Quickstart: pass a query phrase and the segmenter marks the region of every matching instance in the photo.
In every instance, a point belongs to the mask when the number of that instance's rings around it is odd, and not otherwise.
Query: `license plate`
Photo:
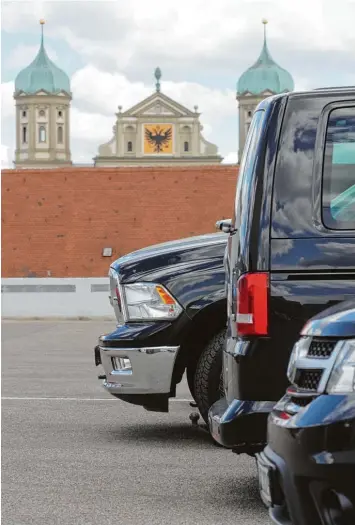
[[[259,487],[260,495],[265,505],[269,507],[272,506],[273,501],[272,500],[271,475],[272,470],[270,466],[264,464],[258,455],[257,463],[258,469]]]

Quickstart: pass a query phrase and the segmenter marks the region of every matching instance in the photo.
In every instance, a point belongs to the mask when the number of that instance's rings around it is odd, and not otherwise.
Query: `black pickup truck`
[[[189,388],[205,421],[211,404],[224,394],[221,387],[222,353],[225,338],[227,317],[226,302],[226,287],[224,265],[227,237],[224,233],[215,233],[151,246],[123,256],[112,264],[109,274],[112,305],[119,325],[112,333],[101,336],[95,350],[95,363],[103,366],[104,374],[99,375],[106,390],[123,401],[142,406],[148,410],[168,412],[169,398],[175,396],[176,387],[186,371]]]
[[[267,418],[275,403],[282,397],[288,384],[286,372],[291,351],[305,322],[324,309],[355,296],[355,87],[287,93],[268,98],[259,104],[253,116],[241,162],[237,186],[234,216],[230,225],[226,265],[228,276],[228,292],[227,296],[228,324],[227,341],[223,359],[225,395],[211,407],[209,414],[210,430],[215,440],[238,453],[254,454],[265,446]]]

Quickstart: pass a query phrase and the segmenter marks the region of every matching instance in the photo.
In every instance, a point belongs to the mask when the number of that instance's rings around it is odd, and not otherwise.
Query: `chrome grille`
[[[298,388],[304,390],[313,391],[317,391],[320,382],[323,374],[323,369],[298,369],[296,374],[295,383]]]
[[[329,358],[333,351],[336,345],[336,341],[332,341],[319,339],[313,339],[311,343],[308,351],[307,356],[312,357],[323,359]]]

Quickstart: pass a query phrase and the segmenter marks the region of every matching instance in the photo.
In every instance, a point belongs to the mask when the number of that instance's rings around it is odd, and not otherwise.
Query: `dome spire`
[[[264,26],[264,45],[266,45],[266,25],[268,24],[268,20],[264,18],[263,20],[262,18],[262,23]]]
[[[277,64],[272,57],[268,48],[266,28],[268,21],[266,18],[262,19],[263,29],[263,43],[261,51],[257,61],[242,74],[239,79],[237,85],[237,92],[238,96],[248,93],[258,96],[265,92],[278,93],[292,91],[294,88],[294,82],[291,75],[284,69]]]
[[[263,46],[259,57],[255,65],[259,63],[264,64],[270,64],[270,65],[275,63],[269,51],[267,44],[267,36],[266,27],[268,23],[268,19],[262,18],[262,23],[264,27],[263,32],[264,30]]]
[[[44,27],[45,21],[44,19],[40,19],[39,24],[40,22],[41,28],[41,48],[44,48]]]
[[[17,93],[21,91],[27,94],[34,94],[41,90],[54,94],[64,91],[70,95],[70,80],[66,73],[54,64],[52,60],[48,57],[44,44],[44,26],[45,22],[42,18],[39,22],[41,27],[41,34],[40,47],[38,52],[31,64],[19,72],[15,80],[15,92]]]

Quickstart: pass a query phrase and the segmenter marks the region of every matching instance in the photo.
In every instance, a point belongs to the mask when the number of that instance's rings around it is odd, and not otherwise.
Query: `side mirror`
[[[232,219],[223,219],[225,220],[221,220],[217,221],[215,225],[216,229],[221,231],[225,233],[231,233],[235,231],[234,227],[232,225]]]

